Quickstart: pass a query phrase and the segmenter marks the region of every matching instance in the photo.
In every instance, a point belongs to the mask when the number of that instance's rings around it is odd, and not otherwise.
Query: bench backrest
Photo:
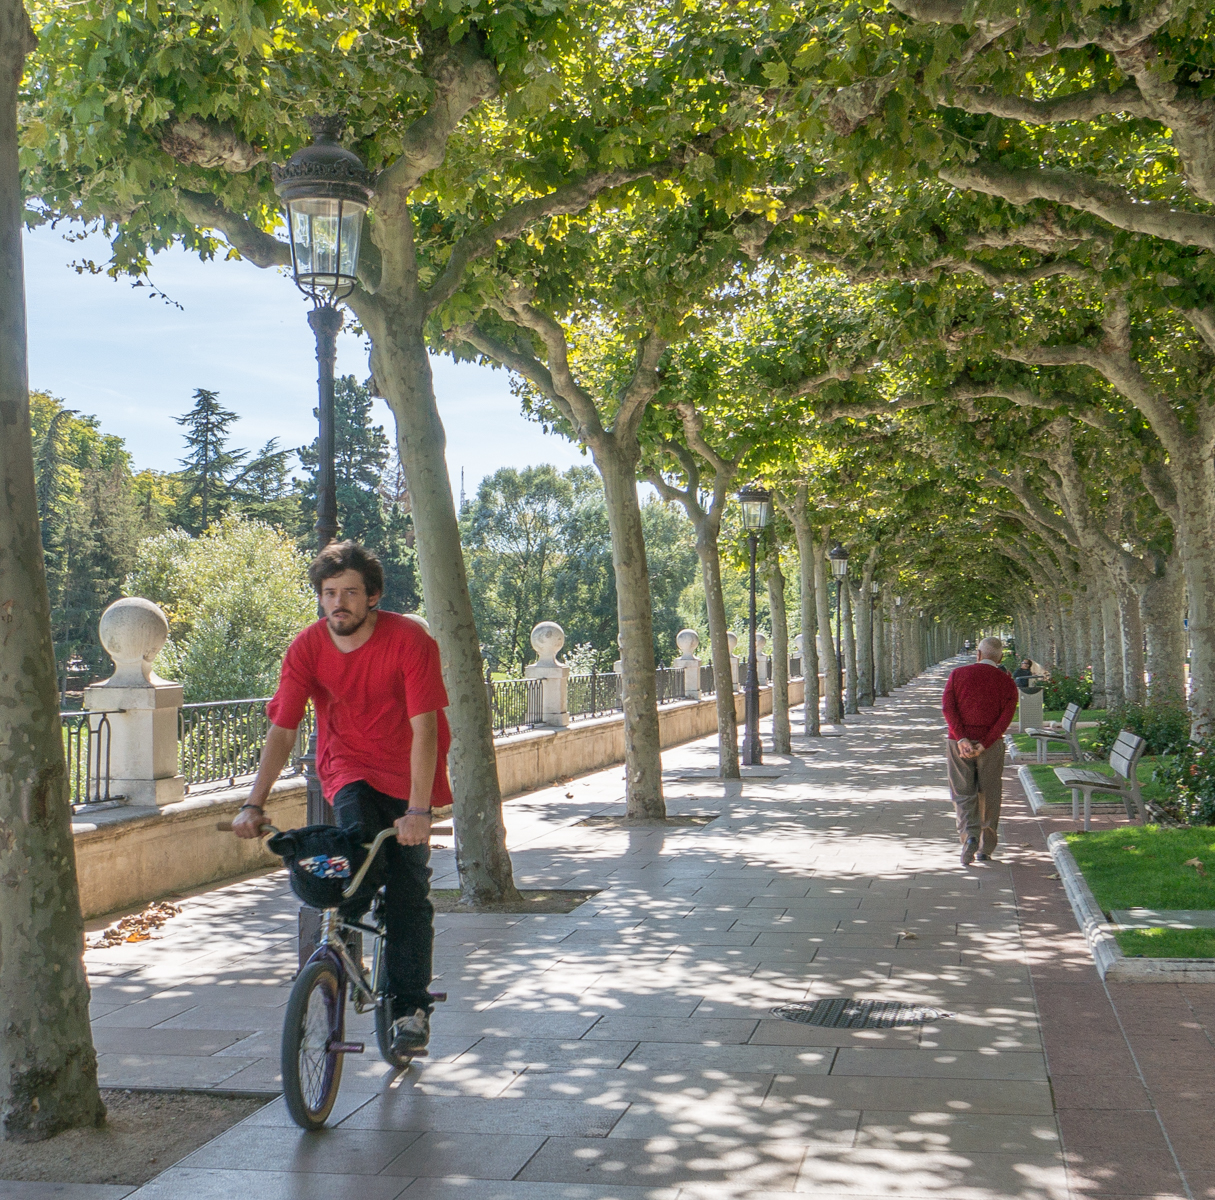
[[[1068,704],[1061,721],[1061,727],[1065,733],[1072,733],[1075,729],[1081,709],[1078,703],[1073,702]]]
[[[1136,766],[1147,744],[1143,738],[1127,730],[1121,730],[1110,754],[1109,763],[1115,773],[1133,785],[1137,783]]]

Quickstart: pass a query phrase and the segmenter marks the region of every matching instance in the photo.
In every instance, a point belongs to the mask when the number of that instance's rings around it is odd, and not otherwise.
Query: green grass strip
[[[1115,909],[1144,908],[1160,910],[1215,909],[1215,828],[1169,829],[1148,825],[1065,835],[1069,848],[1102,910],[1108,913]],[[1188,863],[1196,859],[1203,864],[1203,873]],[[1212,935],[1215,931],[1193,931]]]
[[[1116,938],[1124,953],[1129,957],[1176,958],[1215,958],[1215,929],[1178,930],[1156,927],[1148,929],[1116,931]]]
[[[1028,768],[1046,803],[1071,804],[1071,789],[1059,782],[1054,765],[1040,764],[1028,764]],[[1162,801],[1168,794],[1167,786],[1152,779],[1159,758],[1146,756],[1138,762],[1137,776],[1141,786],[1141,793],[1145,800]],[[1113,770],[1103,763],[1084,763],[1079,765],[1082,769],[1095,771],[1113,778]],[[1093,799],[1094,803],[1120,802],[1117,797],[1095,793]]]

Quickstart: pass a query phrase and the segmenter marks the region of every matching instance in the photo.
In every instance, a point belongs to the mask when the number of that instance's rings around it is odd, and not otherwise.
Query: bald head
[[[987,660],[997,664],[1002,661],[1004,648],[1001,639],[993,637],[986,637],[979,642],[977,648],[977,656],[979,660]]]

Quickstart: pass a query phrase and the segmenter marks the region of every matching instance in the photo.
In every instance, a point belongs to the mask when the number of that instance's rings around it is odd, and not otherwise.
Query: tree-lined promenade
[[[943,642],[1011,624],[1020,649],[1061,674],[1090,675],[1094,703],[1188,702],[1199,736],[1215,703],[1215,417],[1211,392],[1215,347],[1212,16],[1199,0],[1113,5],[898,0],[872,9],[842,4],[421,3],[407,11],[370,0],[325,12],[292,3],[31,6],[36,47],[13,0],[5,0],[7,220],[16,222],[19,185],[28,222],[68,219],[104,228],[113,241],[112,275],[140,278],[168,244],[281,269],[290,259],[270,170],[306,142],[305,116],[344,112],[348,143],[376,177],[351,308],[370,340],[372,385],[395,413],[397,452],[408,486],[424,609],[441,647],[455,741],[451,761],[465,895],[482,901],[511,892],[484,679],[485,612],[470,588],[428,353],[474,358],[509,371],[527,411],[586,450],[602,484],[624,684],[629,813],[663,817],[655,686],[654,608],[639,479],[682,508],[693,529],[714,668],[728,672],[721,557],[740,553],[731,495],[747,480],[772,488],[779,515],[761,543],[776,645],[786,577],[795,580],[808,683],[824,676],[826,721],[839,721],[882,690],[883,663],[914,673],[925,633]],[[55,686],[40,553],[28,527],[35,491],[25,383],[6,374],[5,494],[0,549],[20,579],[21,651],[0,637],[0,679],[11,704],[0,818],[19,822],[30,780],[55,792],[45,811],[66,814],[50,696]],[[21,333],[18,259],[8,259],[4,317],[14,363]],[[77,1118],[15,1116],[18,1089],[1,1081],[6,1128],[44,1128]],[[737,774],[733,706],[721,705],[721,773]],[[850,582],[834,599],[828,555],[838,542],[850,551]],[[808,687],[804,732],[818,734],[819,697]],[[13,107],[19,104],[20,182],[16,176]],[[844,671],[830,633],[839,613]],[[492,535],[489,513],[464,534]]]

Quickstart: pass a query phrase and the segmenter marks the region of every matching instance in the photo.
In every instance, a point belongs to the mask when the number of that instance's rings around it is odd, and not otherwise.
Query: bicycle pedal
[[[338,1053],[361,1054],[365,1052],[365,1043],[341,1042],[331,1042],[327,1048],[329,1053]]]
[[[428,993],[433,1001],[438,1002],[446,1002],[448,998],[447,992],[432,992],[434,991]]]

